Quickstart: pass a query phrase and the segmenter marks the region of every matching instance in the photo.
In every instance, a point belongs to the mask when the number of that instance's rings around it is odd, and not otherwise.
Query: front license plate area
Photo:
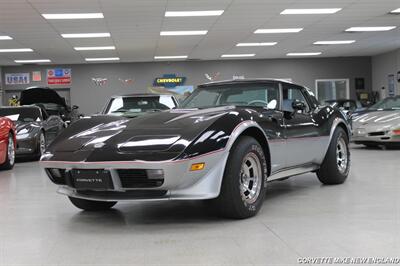
[[[113,185],[111,179],[111,173],[107,170],[78,170],[74,169],[70,171],[71,180],[74,187],[79,190],[102,190],[113,189]]]

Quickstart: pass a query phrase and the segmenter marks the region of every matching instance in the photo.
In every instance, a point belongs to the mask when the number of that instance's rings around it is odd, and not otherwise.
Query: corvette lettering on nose
[[[102,183],[103,181],[102,179],[94,178],[77,178],[76,181],[79,182],[94,183]]]

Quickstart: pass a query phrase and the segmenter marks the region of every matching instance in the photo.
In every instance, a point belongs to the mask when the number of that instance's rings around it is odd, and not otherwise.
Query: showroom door
[[[350,97],[349,79],[318,79],[320,80],[316,80],[316,96],[318,100],[322,103],[323,103],[327,100],[345,99],[349,99]]]

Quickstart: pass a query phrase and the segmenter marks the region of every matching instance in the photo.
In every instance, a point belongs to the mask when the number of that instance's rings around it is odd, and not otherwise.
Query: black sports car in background
[[[350,114],[356,111],[360,111],[365,109],[361,104],[360,102],[355,100],[349,99],[338,99],[334,100],[327,100],[324,102],[334,107],[341,109],[345,114],[352,115]]]
[[[161,95],[145,93],[146,94],[132,94],[117,96],[113,96],[108,102],[102,112],[102,114],[107,115],[114,115],[119,116],[134,117],[154,112],[167,110],[175,108],[178,106],[178,102],[173,95]]]
[[[45,110],[37,106],[22,106],[18,107],[0,107],[0,116],[7,117],[13,121],[16,127],[16,138],[17,142],[16,153],[16,157],[31,157],[39,159],[48,144],[52,142],[55,138],[65,127],[65,123],[59,116],[51,115],[49,116]]]
[[[78,112],[78,106],[68,106],[66,103],[65,98],[61,97],[55,90],[49,88],[43,87],[31,87],[26,89],[21,92],[20,101],[20,105],[37,105],[45,109],[49,115],[54,115],[59,116],[68,124],[77,120],[80,116]]]
[[[351,133],[345,116],[337,109],[330,106],[321,107],[311,93],[305,88],[285,81],[263,79],[265,80],[238,80],[212,83],[201,85],[185,100],[181,109],[158,112],[132,118],[113,116],[96,116],[81,119],[68,128],[51,144],[42,158],[41,164],[52,181],[60,186],[58,192],[67,195],[76,207],[87,210],[102,210],[113,207],[118,201],[137,200],[168,200],[207,199],[218,212],[226,217],[243,218],[255,215],[260,209],[264,199],[267,182],[309,172],[316,172],[320,181],[325,184],[341,184],[347,179],[350,166],[349,137]]]

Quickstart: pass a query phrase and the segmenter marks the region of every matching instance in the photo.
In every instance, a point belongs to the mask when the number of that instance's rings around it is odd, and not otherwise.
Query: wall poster
[[[18,85],[29,84],[30,82],[30,77],[29,73],[6,73],[5,76],[5,84],[8,85]]]

